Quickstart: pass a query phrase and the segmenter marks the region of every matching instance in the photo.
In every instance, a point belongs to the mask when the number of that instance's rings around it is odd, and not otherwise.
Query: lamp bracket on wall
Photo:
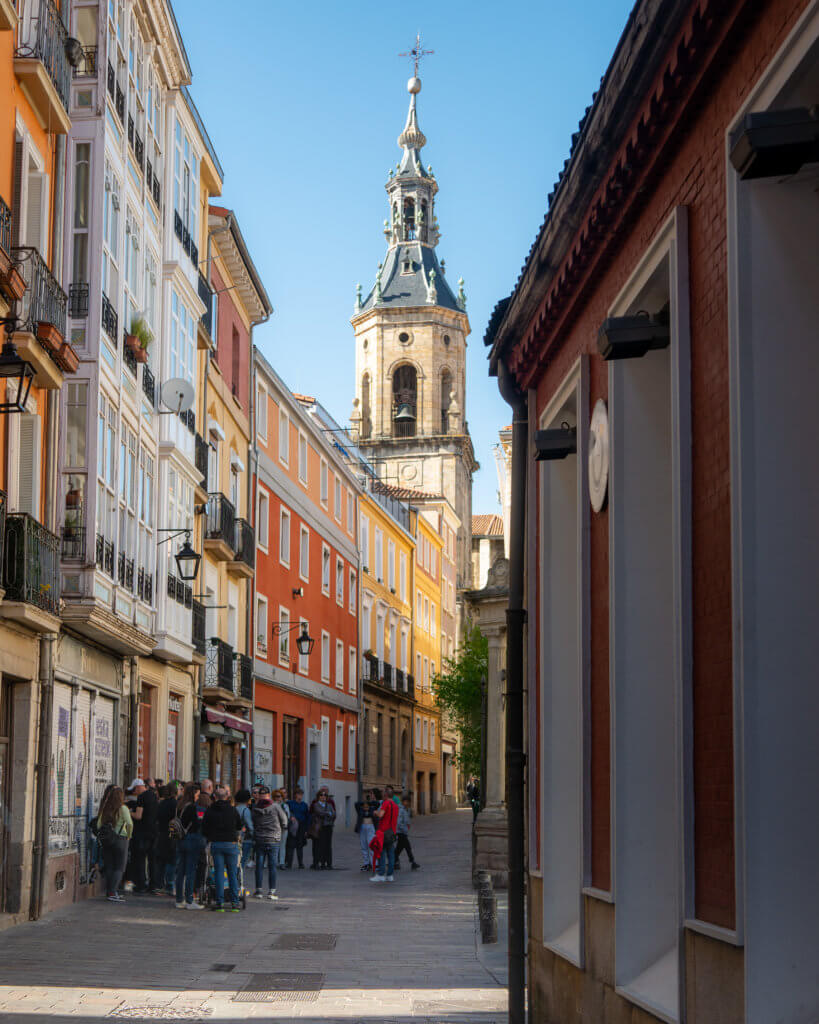
[[[643,357],[649,350],[666,348],[670,342],[670,326],[658,317],[650,316],[645,310],[632,315],[606,318],[598,332],[598,350],[605,360],[612,360]]]
[[[536,431],[534,438],[536,453],[535,457],[536,461],[550,461],[563,459],[577,451],[577,434],[576,427],[572,427],[564,422],[560,427]]]

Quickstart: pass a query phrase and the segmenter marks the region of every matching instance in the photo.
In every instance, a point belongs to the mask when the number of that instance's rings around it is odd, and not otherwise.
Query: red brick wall
[[[740,32],[735,33],[713,62],[713,74],[702,79],[700,91],[670,143],[653,186],[643,195],[641,207],[616,243],[616,258],[598,267],[561,340],[536,383],[539,413],[582,351],[590,354],[590,409],[598,398],[607,398],[607,368],[596,351],[596,334],[610,304],[675,206],[686,205],[689,210],[691,325],[693,626],[693,729],[696,917],[730,929],[735,923],[734,853],[732,639],[731,628],[729,418],[727,322],[725,136],[728,123],[806,5],[807,0],[772,0],[757,17],[748,3]],[[610,887],[610,713],[608,689],[608,516],[605,510],[591,520],[591,751],[592,884],[604,890]]]

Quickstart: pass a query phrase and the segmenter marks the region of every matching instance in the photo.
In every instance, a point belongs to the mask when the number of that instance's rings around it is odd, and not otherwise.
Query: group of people
[[[194,898],[204,887],[209,847],[215,878],[226,878],[231,910],[240,910],[240,863],[243,886],[246,871],[255,870],[255,898],[265,898],[264,883],[267,877],[267,899],[277,900],[277,871],[291,869],[296,859],[299,869],[304,869],[304,845],[311,839],[314,870],[332,868],[332,839],[337,807],[325,786],[320,787],[309,807],[299,786],[288,800],[285,789],[271,790],[262,783],[237,791],[232,798],[229,789],[208,779],[197,782],[163,784],[162,780],[135,778],[127,791],[112,784],[105,789],[96,818],[90,823],[95,842],[94,866],[104,873],[107,898],[113,902],[124,902],[123,892],[174,896],[178,909],[201,909],[203,905]],[[217,894],[215,909],[224,909]]]
[[[387,785],[382,793],[379,789],[366,789],[361,801],[356,804],[357,819],[356,831],[359,835],[363,862],[361,872],[372,872],[370,882],[394,882],[394,870],[400,870],[400,854],[405,851],[413,871],[420,867],[414,856],[409,838],[410,820],[412,816],[410,795],[399,798],[391,785]]]

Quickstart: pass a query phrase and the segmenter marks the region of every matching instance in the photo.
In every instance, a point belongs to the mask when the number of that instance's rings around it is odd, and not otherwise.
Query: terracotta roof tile
[[[503,520],[498,514],[480,514],[472,517],[472,536],[504,536]]]

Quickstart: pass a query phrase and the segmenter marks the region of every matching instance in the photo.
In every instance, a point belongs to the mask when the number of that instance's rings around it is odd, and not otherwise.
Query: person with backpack
[[[263,898],[264,865],[266,859],[268,868],[268,900],[278,900],[276,893],[276,879],[278,854],[283,834],[287,827],[287,818],[278,798],[272,799],[269,789],[262,785],[259,790],[259,797],[252,809],[252,815],[255,843],[255,877],[256,885],[254,896],[259,899]]]
[[[124,902],[124,897],[117,892],[127,863],[128,846],[133,830],[133,824],[129,809],[125,806],[124,791],[119,787],[113,786],[102,801],[97,817],[97,839],[103,851],[104,869],[107,900],[119,903]]]
[[[250,867],[253,863],[254,843],[253,823],[250,804],[251,798],[251,792],[246,789],[239,789],[235,795],[235,808],[238,813],[244,829],[242,844],[242,856],[241,860],[242,868]]]
[[[177,855],[177,842],[170,837],[170,822],[176,817],[176,811],[178,795],[178,786],[176,782],[172,782],[162,787],[156,815],[156,837],[154,847],[154,869],[153,874],[156,884],[154,894],[174,895]]]
[[[202,831],[202,823],[208,804],[200,801],[200,789],[197,783],[187,783],[177,804],[176,816],[169,824],[169,835],[177,841],[176,909],[200,910],[204,909],[201,904],[194,902],[194,888],[199,860],[205,849],[206,841]]]

